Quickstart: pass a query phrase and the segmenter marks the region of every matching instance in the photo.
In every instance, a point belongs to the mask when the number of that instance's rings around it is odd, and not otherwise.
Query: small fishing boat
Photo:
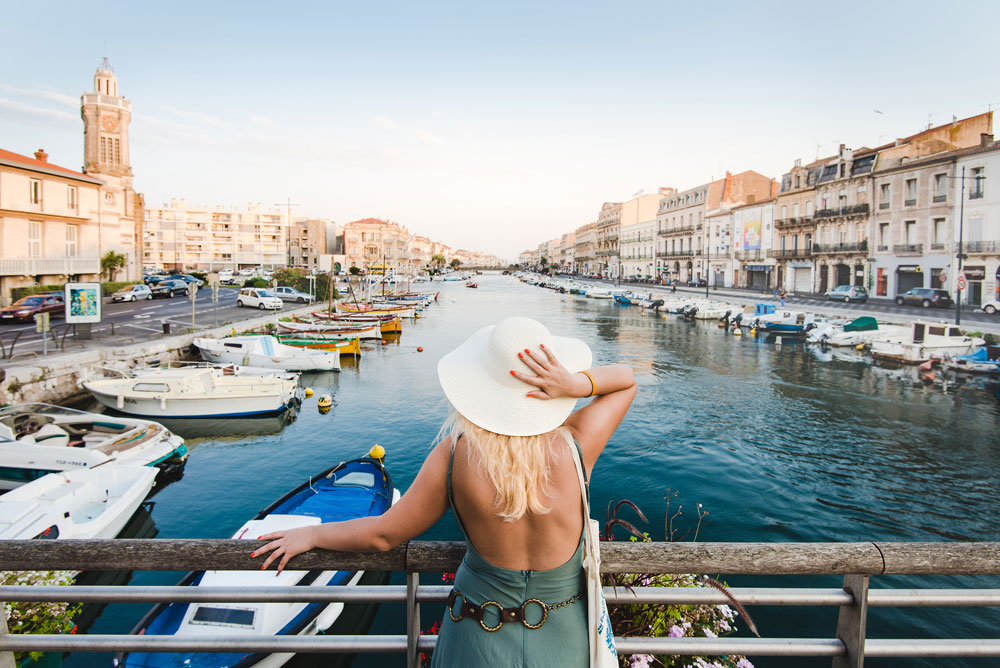
[[[119,464],[132,464],[140,466],[155,466],[163,470],[173,472],[183,466],[189,454],[183,439],[155,422],[90,413],[41,403],[28,403],[0,409],[0,491],[10,490],[49,474],[99,465],[112,460]]]
[[[120,378],[103,378],[86,380],[81,383],[103,405],[121,412],[142,417],[159,418],[209,418],[274,415],[284,412],[297,400],[297,379],[242,375],[227,375],[220,368],[162,368],[150,369]]]
[[[947,356],[954,357],[971,354],[980,346],[984,345],[984,339],[964,335],[957,326],[940,323],[916,321],[901,335],[893,336],[886,339],[877,339],[872,342],[872,353],[874,358],[907,364],[919,364],[934,359],[941,359]]]
[[[381,461],[366,457],[342,463],[310,478],[241,526],[231,538],[256,541],[256,537],[276,531],[383,514],[401,497]],[[358,608],[348,610],[343,603],[162,603],[153,608],[131,632],[137,635],[203,636],[208,635],[242,636],[248,638],[279,636],[308,636],[325,633],[345,614],[359,615]],[[266,571],[203,571],[190,573],[180,581],[179,586],[204,587],[233,586],[251,589],[267,586],[327,587],[357,585],[365,574],[361,571],[284,571],[277,577],[273,569]],[[117,655],[115,665],[130,668],[249,668],[274,668],[285,664],[293,655],[244,652],[190,653],[136,653]]]
[[[402,320],[398,315],[390,314],[381,315],[375,314],[354,314],[319,312],[313,312],[312,316],[318,320],[327,321],[332,321],[359,325],[371,323],[379,323],[381,334],[402,333]]]
[[[478,284],[474,282],[467,282],[464,287],[471,288],[478,288]]]
[[[335,307],[339,313],[352,314],[379,315],[389,315],[408,318],[416,318],[416,308],[411,306],[399,306],[368,304],[357,304],[339,303]]]
[[[587,290],[586,297],[596,299],[608,300],[613,299],[613,296],[610,289],[595,287]]]
[[[348,355],[361,356],[360,338],[347,338],[319,332],[301,332],[296,334],[278,335],[278,339],[282,345],[305,349],[338,353],[338,356]],[[339,363],[336,370],[340,370]]]
[[[0,496],[0,540],[44,538],[49,539],[113,539],[121,531],[150,491],[157,475],[157,469],[146,466],[122,464],[109,460],[93,467],[49,474]]]
[[[945,355],[941,360],[941,367],[954,371],[969,373],[994,374],[1000,373],[1000,346],[993,345],[980,347],[970,354],[955,356]]]
[[[382,339],[380,325],[376,322],[367,324],[361,323],[345,323],[333,321],[309,321],[298,320],[289,322],[281,321],[277,323],[280,330],[293,333],[319,333],[348,338],[357,338],[369,340],[378,340]]]
[[[783,336],[804,336],[817,325],[813,322],[816,317],[804,312],[778,309],[771,313],[759,316],[757,320],[756,329],[763,332]]]
[[[859,345],[868,344],[880,338],[888,339],[894,336],[900,336],[907,331],[909,327],[879,324],[875,318],[868,316],[863,316],[847,323],[831,323],[827,326],[821,325],[808,334],[807,340],[835,347],[855,347]]]
[[[308,350],[280,343],[274,336],[262,334],[228,337],[221,339],[196,337],[193,342],[205,360],[218,363],[232,363],[260,367],[299,371],[340,370],[339,357],[335,352]]]

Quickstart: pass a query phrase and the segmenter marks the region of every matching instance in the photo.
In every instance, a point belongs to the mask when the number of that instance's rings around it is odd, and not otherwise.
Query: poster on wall
[[[100,323],[102,318],[101,283],[74,283],[65,283],[65,321],[69,324]]]
[[[743,226],[743,250],[761,250],[761,223],[760,219],[752,219],[745,222]]]

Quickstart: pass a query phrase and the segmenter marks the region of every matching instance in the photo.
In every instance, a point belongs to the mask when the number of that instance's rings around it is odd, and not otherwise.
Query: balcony
[[[855,243],[818,244],[813,244],[813,254],[836,253],[863,253],[868,251],[868,245],[866,241]]]
[[[878,205],[880,210],[885,210],[890,208],[890,202],[884,201],[886,202],[882,202]]]
[[[915,199],[908,199],[904,201],[904,206],[908,207],[912,206],[916,206],[917,200]]]
[[[886,245],[878,245],[876,248],[876,252],[887,252],[888,250],[888,246]]]
[[[100,260],[96,258],[22,258],[0,257],[0,275],[5,276],[63,275],[84,274],[95,274],[100,272]]]
[[[680,251],[673,251],[661,253],[658,257],[693,257],[697,256],[700,257],[702,253],[701,250],[682,250]]]
[[[788,228],[812,224],[813,220],[808,217],[791,217],[784,219],[779,219],[775,220],[775,227],[778,229]]]
[[[893,252],[897,255],[921,255],[923,252],[923,244],[897,244],[893,246]]]
[[[869,205],[865,203],[856,205],[831,209],[822,209],[814,213],[814,219],[841,217],[869,214]]]
[[[934,243],[930,245],[931,251],[947,251],[947,244],[941,243]]]
[[[747,250],[743,251],[735,251],[735,259],[742,261],[760,261],[765,259],[765,252],[762,250]]]
[[[716,260],[731,259],[731,253],[709,253],[706,257],[711,260]]]
[[[948,199],[946,195],[934,195],[932,199],[933,203],[939,203],[944,202]]]
[[[791,249],[783,249],[769,250],[766,255],[770,258],[784,259],[799,258],[808,258],[811,256],[811,252],[810,248],[793,248]]]
[[[692,225],[687,226],[677,227],[659,230],[658,234],[666,236],[670,236],[683,234],[687,234],[693,232],[696,228]]]
[[[976,253],[980,254],[989,253],[1000,253],[1000,241],[965,241],[962,246],[963,253]]]

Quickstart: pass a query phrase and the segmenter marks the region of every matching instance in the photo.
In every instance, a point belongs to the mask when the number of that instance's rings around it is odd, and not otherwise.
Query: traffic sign
[[[964,274],[960,274],[958,278],[956,283],[958,290],[966,290],[967,283]]]
[[[939,274],[939,282],[943,284],[947,282],[947,272],[943,269]]]

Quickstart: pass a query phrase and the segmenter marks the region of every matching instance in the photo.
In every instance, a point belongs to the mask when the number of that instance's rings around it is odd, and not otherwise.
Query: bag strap
[[[464,434],[460,433],[452,439],[447,472],[447,496],[449,504],[463,534],[468,541],[468,535],[465,529],[454,502],[452,483],[452,477],[453,459],[457,442]]]
[[[587,524],[590,519],[590,511],[589,482],[586,476],[582,451],[575,439],[572,436],[568,429],[562,429],[562,433],[570,449],[578,475],[578,479],[580,484],[583,509],[584,529],[585,536],[587,533]]]

